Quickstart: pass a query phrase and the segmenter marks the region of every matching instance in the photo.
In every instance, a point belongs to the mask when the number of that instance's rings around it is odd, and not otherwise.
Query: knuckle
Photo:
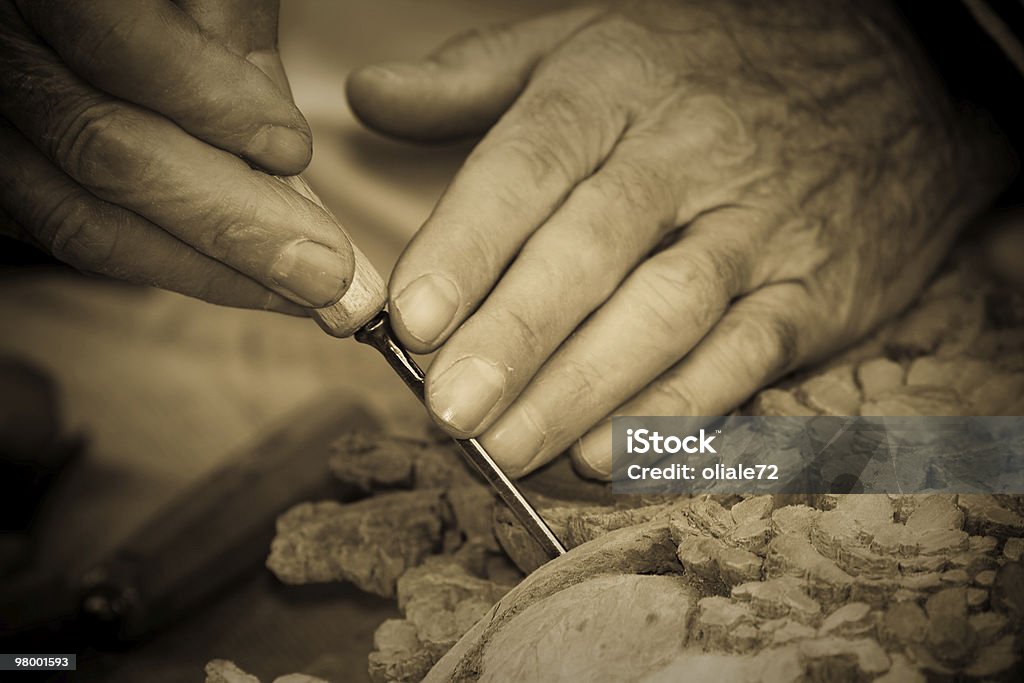
[[[671,221],[675,213],[668,190],[669,184],[659,180],[656,174],[646,161],[639,163],[635,161],[621,160],[616,162],[615,171],[602,172],[595,177],[595,182],[583,186],[590,186],[595,194],[595,199],[601,198],[606,203],[631,215],[658,213],[660,221]]]
[[[686,286],[684,277],[677,271],[661,268],[653,268],[639,271],[635,284],[638,289],[637,301],[643,312],[646,324],[650,325],[649,334],[672,337],[688,325],[696,324],[696,317],[682,306],[682,295]]]
[[[739,251],[726,247],[724,242],[717,240],[714,245],[698,246],[698,242],[688,246],[684,240],[675,248],[666,253],[666,258],[678,259],[678,267],[681,272],[687,274],[689,279],[686,286],[690,288],[696,287],[700,289],[702,296],[719,300],[731,297],[739,293],[746,279],[747,261]]]
[[[524,350],[529,356],[543,351],[547,345],[538,326],[524,314],[512,308],[506,308],[499,313],[494,321],[496,324],[495,328],[505,337],[506,343],[512,350],[513,356],[522,357]]]
[[[543,76],[538,76],[539,80],[532,83],[522,97],[521,102],[524,118],[539,119],[550,124],[562,126],[562,130],[571,130],[578,126],[581,120],[586,120],[593,117],[593,107],[602,99],[588,84],[588,80],[580,80],[577,75],[575,82],[571,81],[569,74],[563,74],[561,68],[557,71],[548,68],[542,72]]]
[[[480,163],[488,163],[491,159],[483,160],[486,156],[501,160],[503,172],[507,173],[507,169],[521,172],[539,186],[548,182],[567,183],[575,179],[578,174],[573,170],[579,166],[578,156],[579,152],[563,141],[553,139],[543,125],[539,125],[535,128],[530,124],[518,122],[513,125],[504,127],[500,139],[494,140],[481,149],[481,154],[471,156],[468,164],[471,169]]]
[[[114,102],[94,102],[81,109],[55,136],[56,144],[55,158],[64,171],[84,185],[94,187],[106,185],[119,160],[130,159],[133,141],[118,104]]]
[[[110,264],[115,242],[116,232],[99,216],[75,198],[69,197],[57,203],[51,212],[51,216],[45,222],[50,226],[46,241],[54,257],[80,270],[91,272],[105,272]]]
[[[253,248],[265,241],[266,236],[260,228],[260,212],[257,206],[250,202],[239,205],[237,201],[211,201],[205,207],[198,209],[196,237],[196,246],[203,252],[215,258],[235,261],[241,249],[245,249],[249,254],[249,259],[241,259],[251,261]]]
[[[481,146],[481,151],[497,150],[500,159],[525,167],[533,180],[539,184],[549,181],[573,182],[595,169],[619,136],[623,124],[622,117],[610,110],[606,94],[569,77],[550,74],[542,78],[537,77]]]
[[[77,32],[67,46],[69,61],[87,68],[99,69],[117,65],[115,60],[120,59],[125,47],[138,40],[143,16],[133,12],[118,12],[112,16],[108,14],[102,17],[102,21],[90,23],[86,22],[84,29]]]
[[[640,258],[650,251],[652,242],[665,230],[666,221],[671,221],[672,215],[656,197],[657,193],[644,170],[639,168],[635,171],[618,171],[606,178],[598,176],[577,186],[571,196],[544,230],[533,236],[523,249],[524,254],[529,253],[531,262],[552,262],[550,276],[557,279],[571,291],[578,287],[579,277],[585,277],[593,287],[589,295],[603,301],[615,289]],[[564,254],[572,254],[572,259],[566,260]]]
[[[705,259],[704,274],[708,277],[715,278],[729,295],[736,295],[745,288],[745,284],[749,279],[749,267],[746,260],[738,251],[724,247],[721,242],[718,248],[708,249],[704,255]]]
[[[688,388],[679,378],[670,376],[655,383],[650,389],[654,400],[660,411],[665,414],[690,415],[700,415],[701,411],[692,389]]]
[[[800,356],[800,326],[788,315],[779,311],[759,307],[755,313],[749,305],[736,307],[739,314],[730,321],[722,321],[727,327],[725,331],[730,332],[736,336],[735,344],[729,346],[740,353],[731,353],[729,358],[722,360],[723,371],[730,367],[741,368],[746,376],[759,382],[781,375],[795,367]]]
[[[558,386],[568,390],[566,395],[573,395],[578,397],[577,409],[582,412],[584,406],[597,404],[599,397],[599,393],[603,387],[602,378],[606,376],[606,371],[597,365],[593,359],[576,356],[577,357],[566,358],[560,363],[559,372]]]
[[[685,306],[679,297],[673,297],[668,290],[672,285],[659,287],[652,277],[651,284],[646,289],[648,293],[640,299],[638,303],[647,333],[663,338],[673,338],[686,334],[688,330],[697,329],[701,324],[701,317],[698,312],[691,307]]]
[[[462,216],[461,201],[442,198],[442,203],[434,215],[430,217],[397,265],[392,280],[406,283],[428,270],[436,269],[449,270],[459,275],[458,281],[473,282],[475,277],[483,277],[490,284],[496,281],[505,269],[511,257],[501,249],[500,242],[491,231],[471,222]],[[506,215],[513,215],[521,209],[521,203],[510,197],[504,188],[493,193],[491,200],[508,207],[508,211],[502,211]],[[454,254],[442,246],[457,237],[458,253]],[[459,264],[474,264],[473,273],[460,273]],[[464,295],[472,293],[474,288],[468,287]]]
[[[770,376],[781,374],[790,370],[795,366],[799,356],[799,327],[791,318],[780,316],[773,316],[763,323],[763,327],[767,343],[765,347],[765,366],[769,371]]]
[[[650,29],[621,14],[613,11],[603,16],[601,20],[592,23],[578,32],[579,42],[584,46],[578,57],[589,62],[597,61],[601,64],[605,81],[627,89],[633,84],[650,82],[654,72],[660,65],[654,57],[657,53],[651,50],[652,33]]]
[[[633,262],[622,258],[623,251],[628,251],[622,238],[611,231],[602,229],[593,222],[574,223],[562,229],[539,234],[527,242],[520,251],[519,259],[529,267],[529,280],[547,283],[542,304],[535,295],[531,297],[545,314],[545,323],[559,326],[580,320],[589,312],[611,296]],[[578,248],[582,243],[589,246],[584,249]]]
[[[243,276],[233,270],[217,266],[216,262],[200,258],[195,269],[191,271],[188,281],[190,296],[203,300],[215,302],[222,301],[225,292],[240,293],[243,287],[240,283]],[[266,293],[268,302],[274,295],[269,289]]]
[[[707,274],[708,266],[706,260],[680,252],[670,259],[651,263],[651,267],[637,271],[636,282],[638,289],[638,300],[652,322],[658,325],[661,334],[674,335],[694,329],[706,329],[724,303],[720,287],[716,285],[714,278]]]

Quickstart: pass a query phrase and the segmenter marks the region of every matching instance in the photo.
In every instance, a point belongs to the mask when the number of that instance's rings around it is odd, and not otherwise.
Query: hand
[[[440,348],[427,375],[428,403],[436,419],[456,436],[478,435],[509,474],[527,473],[569,447],[579,470],[605,478],[611,469],[611,415],[722,415],[770,381],[855,340],[908,303],[942,258],[957,230],[998,192],[1010,169],[1000,147],[963,120],[917,54],[911,37],[884,7],[869,14],[862,3],[796,1],[760,3],[732,2],[630,2],[603,9],[577,9],[456,39],[424,62],[371,66],[351,77],[348,93],[356,113],[373,128],[404,137],[435,138],[481,131],[495,121],[400,260],[390,282],[390,301],[399,337],[418,353]]]
[[[119,0],[0,0],[0,144],[5,152],[0,178],[0,214],[9,234],[29,240],[81,270],[164,287],[219,303],[300,313],[296,304],[324,306],[338,300],[352,278],[352,252],[342,230],[327,213],[250,164],[275,174],[296,174],[308,164],[311,152],[309,127],[291,101],[276,50],[277,0],[144,0],[126,3]]]

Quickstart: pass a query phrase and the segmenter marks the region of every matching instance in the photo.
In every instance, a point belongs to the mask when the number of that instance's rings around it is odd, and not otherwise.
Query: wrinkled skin
[[[333,304],[352,281],[352,253],[343,231],[325,211],[254,167],[278,174],[298,174],[311,159],[311,138],[307,124],[293,104],[276,49],[277,0],[0,0],[0,144],[5,154],[0,173],[0,232],[30,241],[81,270],[163,287],[224,304],[304,314],[303,306]]]
[[[610,469],[610,414],[721,414],[778,376],[851,342],[908,303],[943,256],[958,229],[996,194],[1011,172],[1000,145],[960,116],[915,52],[913,40],[886,9],[855,2],[680,0],[585,6],[454,39],[425,61],[368,67],[349,79],[350,101],[363,121],[386,133],[426,140],[487,133],[405,253],[391,280],[391,307],[400,338],[417,352],[439,350],[427,376],[429,407],[439,422],[457,436],[479,435],[511,474],[528,472],[568,448],[583,473],[606,477]],[[327,214],[262,172],[297,173],[309,160],[309,130],[291,102],[276,51],[275,0],[91,0],[0,0],[0,225],[81,269],[161,286],[221,303],[291,312],[336,301],[351,280],[352,253],[340,228]]]
[[[572,10],[455,39],[425,61],[369,66],[349,79],[353,109],[368,125],[398,136],[432,139],[493,128],[485,135],[398,263],[390,284],[391,308],[401,340],[417,351],[439,350],[427,375],[428,404],[436,419],[455,436],[479,436],[510,474],[527,473],[568,448],[582,473],[607,478],[611,465],[610,415],[720,415],[777,377],[852,342],[909,303],[946,252],[958,229],[996,194],[1012,171],[1003,144],[960,115],[927,68],[897,16],[864,3],[795,1],[767,3],[729,2],[643,1]]]

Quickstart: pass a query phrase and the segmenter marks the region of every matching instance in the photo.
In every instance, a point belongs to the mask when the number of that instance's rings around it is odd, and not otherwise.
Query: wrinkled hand
[[[429,405],[437,420],[455,435],[478,435],[510,474],[524,474],[571,446],[575,463],[585,474],[607,477],[611,463],[610,415],[723,415],[771,380],[856,339],[907,304],[945,253],[957,229],[995,194],[1009,172],[1004,156],[964,124],[919,58],[905,29],[883,10],[868,15],[863,3],[817,2],[748,3],[734,2],[631,2],[595,9],[578,9],[456,39],[424,62],[375,65],[353,75],[349,98],[361,119],[379,130],[404,137],[438,138],[482,130],[496,120],[404,254],[391,278],[391,305],[401,339],[418,352],[440,348],[427,375]]]
[[[0,0],[0,142],[5,154],[0,176],[0,221],[8,233],[32,241],[78,269],[160,286],[219,303],[297,312],[296,305],[326,305],[338,300],[351,278],[352,256],[346,237],[328,213],[249,164],[276,174],[296,174],[307,165],[311,152],[309,127],[293,104],[276,51],[277,0],[89,0]]]

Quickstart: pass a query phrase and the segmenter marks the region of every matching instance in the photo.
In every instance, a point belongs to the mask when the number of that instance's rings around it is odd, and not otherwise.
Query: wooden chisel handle
[[[360,249],[349,238],[354,258],[354,273],[352,283],[341,299],[331,306],[313,310],[313,317],[328,334],[337,337],[349,337],[383,310],[386,303],[386,288],[382,278]],[[330,214],[329,210],[303,179],[300,175],[299,176],[279,177],[281,181]]]

